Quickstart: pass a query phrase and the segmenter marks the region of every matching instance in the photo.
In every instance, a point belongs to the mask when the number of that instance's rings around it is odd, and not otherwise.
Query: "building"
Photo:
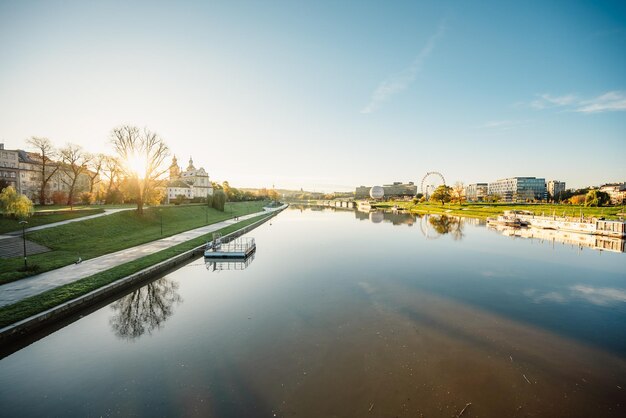
[[[40,154],[21,150],[18,150],[19,172],[19,192],[27,197],[36,204],[49,203],[53,202],[53,194],[60,193],[60,201],[66,200],[72,183],[73,173],[70,167],[59,162],[47,159],[46,164],[46,177],[50,176],[45,190],[46,202],[40,202],[40,192],[42,184],[42,165],[43,161]],[[78,201],[81,193],[89,191],[90,185],[90,179],[95,173],[87,171],[83,171],[78,176],[74,185],[73,201]],[[98,176],[95,177],[95,184],[99,181]]]
[[[488,194],[491,196],[499,195],[503,202],[514,202],[539,201],[546,200],[547,196],[547,192],[545,178],[525,177],[514,177],[495,181],[488,184]]]
[[[4,181],[15,188],[18,193],[20,192],[19,177],[19,154],[17,150],[8,150],[4,148],[4,144],[0,143],[0,180]]]
[[[565,191],[566,187],[565,183],[557,180],[552,180],[547,183],[547,191],[550,197],[554,201],[561,201],[561,194]]]
[[[600,187],[600,191],[608,194],[611,200],[611,204],[617,205],[626,203],[626,182],[622,183],[616,183],[606,184]]]
[[[465,191],[465,197],[468,202],[475,202],[484,201],[488,195],[488,183],[473,183],[475,184],[470,184],[466,186]]]
[[[174,155],[169,171],[169,181],[166,188],[166,199],[168,203],[180,195],[187,199],[205,199],[213,194],[213,189],[208,175],[204,168],[195,168],[192,158],[190,157],[188,166],[184,172],[178,165],[176,157]]]
[[[403,197],[407,196],[414,197],[417,193],[417,186],[413,182],[405,183],[399,182],[395,182],[391,184],[383,185],[384,195],[385,198],[394,197]],[[370,190],[373,186],[358,186],[355,191],[355,199],[369,199],[370,195]]]

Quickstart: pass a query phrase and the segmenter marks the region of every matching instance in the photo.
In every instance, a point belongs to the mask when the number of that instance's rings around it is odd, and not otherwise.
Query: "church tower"
[[[175,154],[172,160],[172,164],[170,165],[169,172],[170,179],[171,181],[180,178],[181,170],[177,163],[177,160]]]
[[[186,171],[191,171],[195,170],[195,166],[194,168],[192,157],[190,156],[189,162],[189,166],[187,167]]]

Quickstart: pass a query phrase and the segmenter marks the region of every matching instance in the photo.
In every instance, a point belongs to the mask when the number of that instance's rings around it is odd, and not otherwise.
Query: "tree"
[[[0,209],[4,215],[20,219],[31,216],[34,211],[33,208],[33,202],[24,195],[18,194],[13,186],[9,186],[0,192]]]
[[[119,190],[119,177],[121,173],[121,168],[119,162],[116,157],[109,156],[105,156],[103,163],[102,172],[104,176],[108,179],[106,188],[105,197],[105,203],[108,204],[114,203],[108,197],[120,195]],[[116,191],[119,193],[114,193]]]
[[[585,206],[601,206],[605,205],[610,202],[610,197],[607,193],[596,190],[590,190],[585,196],[584,202]]]
[[[91,192],[82,192],[80,195],[80,202],[86,205],[90,205],[94,203],[95,201],[95,194]]]
[[[128,180],[135,184],[133,197],[137,205],[137,212],[142,215],[146,199],[153,195],[154,189],[159,185],[159,181],[169,168],[164,163],[169,153],[168,148],[164,142],[157,134],[146,129],[142,130],[133,126],[126,125],[112,129],[112,142],[117,152],[122,171]]]
[[[40,153],[41,163],[39,170],[40,174],[39,205],[46,205],[46,190],[51,179],[55,175],[59,168],[59,165],[53,162],[53,158],[57,157],[57,152],[48,138],[38,137],[32,137],[26,141],[28,145],[36,149]]]
[[[100,182],[99,176],[105,165],[108,157],[104,154],[100,153],[99,154],[91,155],[89,157],[89,162],[87,168],[87,174],[89,178],[89,192],[94,194],[94,188],[96,184]]]
[[[223,212],[225,207],[226,199],[226,193],[222,190],[215,190],[213,196],[212,202],[213,208]]]
[[[447,202],[450,202],[451,198],[451,187],[446,185],[442,185],[438,187],[437,188],[430,197],[431,202],[432,201],[437,201],[441,202],[442,206]]]
[[[575,195],[569,198],[570,203],[574,205],[581,205],[585,203],[586,199],[586,195],[582,194],[578,194],[580,195]]]
[[[63,175],[61,179],[68,187],[68,196],[67,205],[72,205],[74,202],[74,198],[79,178],[80,175],[86,172],[89,161],[90,155],[84,152],[84,151],[80,146],[73,144],[67,144],[67,146],[59,151],[63,165]]]
[[[451,191],[455,199],[459,205],[462,204],[465,199],[465,187],[463,183],[464,182],[456,181]]]

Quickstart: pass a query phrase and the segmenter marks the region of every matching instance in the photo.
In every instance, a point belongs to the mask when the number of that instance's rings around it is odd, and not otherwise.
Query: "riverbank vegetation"
[[[618,219],[624,216],[624,210],[622,206],[607,207],[589,207],[569,205],[551,204],[517,204],[495,203],[466,203],[462,204],[454,203],[428,202],[416,203],[412,201],[392,201],[380,202],[375,204],[375,208],[386,209],[391,209],[395,207],[414,213],[425,213],[448,214],[480,218],[495,217],[502,214],[507,210],[519,210],[530,211],[537,215],[549,215],[577,217],[583,216],[587,218],[591,217],[611,219]]]
[[[212,238],[212,232],[205,235],[133,261],[125,263],[113,268],[66,285],[61,286],[38,295],[23,300],[14,304],[0,308],[0,327],[6,326],[36,314],[83,295],[143,269],[149,267],[202,245]],[[219,230],[222,236],[254,223],[271,215],[265,214],[242,221]],[[244,208],[238,208],[241,212]],[[145,213],[149,213],[148,209]]]
[[[74,263],[80,258],[84,260],[132,247],[182,232],[235,217],[261,211],[266,202],[257,201],[253,202],[234,202],[226,203],[224,212],[202,205],[155,207],[145,208],[142,216],[133,209],[105,216],[32,232],[26,234],[26,239],[52,249],[48,252],[28,256],[28,264],[37,268],[27,272],[19,271],[23,263],[23,257],[4,259],[0,265],[0,284],[20,279],[32,274],[51,270]]]

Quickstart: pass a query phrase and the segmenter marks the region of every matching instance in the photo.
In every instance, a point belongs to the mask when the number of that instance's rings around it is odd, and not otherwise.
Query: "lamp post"
[[[28,223],[27,221],[23,220],[18,223],[23,226],[22,227],[23,248],[24,266],[24,271],[26,271],[27,267],[27,257],[26,252],[25,233],[25,228]]]

